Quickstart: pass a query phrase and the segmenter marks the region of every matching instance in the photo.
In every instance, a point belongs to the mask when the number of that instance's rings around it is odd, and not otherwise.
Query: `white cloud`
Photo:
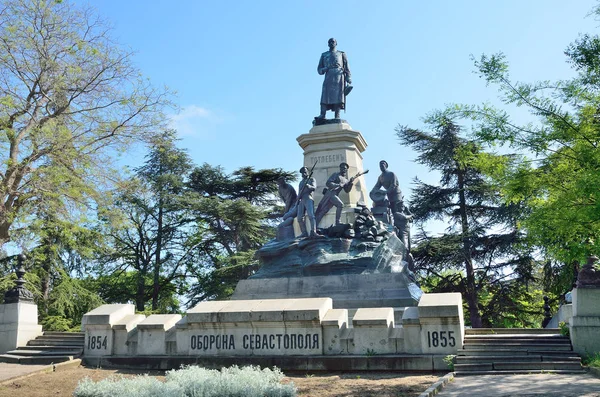
[[[205,108],[195,105],[189,105],[182,108],[182,110],[177,114],[169,116],[170,120],[169,124],[170,128],[177,130],[179,136],[198,136],[202,134],[202,124],[208,120],[213,116],[212,112]]]

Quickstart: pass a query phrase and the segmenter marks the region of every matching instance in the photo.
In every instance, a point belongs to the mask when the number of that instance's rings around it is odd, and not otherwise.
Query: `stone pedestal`
[[[441,354],[456,354],[457,351],[463,348],[464,332],[464,325],[462,303],[462,298],[460,293],[433,293],[431,294],[423,294],[418,304],[418,310],[419,320],[421,327],[420,333],[422,353]]]
[[[175,340],[176,325],[183,317],[178,314],[153,314],[137,325],[138,332],[137,341],[137,355],[164,355],[168,353],[168,348],[167,343],[171,338]]]
[[[107,304],[99,307],[85,314],[82,319],[82,329],[85,333],[85,338],[84,355],[89,356],[103,356],[115,354],[113,326],[117,325],[117,328],[121,328],[122,320],[135,315],[135,308],[133,304]],[[121,352],[127,348],[120,346],[116,351]]]
[[[569,322],[570,328],[570,334],[573,350],[582,356],[600,352],[600,288],[575,288],[572,293],[573,299],[572,307],[573,315]]]
[[[25,346],[29,340],[33,339],[42,334],[42,326],[38,324],[38,320],[37,305],[30,303],[19,303],[0,304],[0,355],[24,345]]]
[[[323,190],[330,175],[339,171],[339,164],[345,161],[349,166],[348,176],[351,177],[364,171],[362,153],[368,145],[360,132],[352,130],[349,124],[342,122],[340,123],[322,125],[313,127],[307,134],[301,135],[296,139],[304,151],[304,165],[310,169],[317,161],[313,175],[317,183],[317,189],[315,193],[315,210],[323,197]],[[355,220],[354,209],[358,201],[363,201],[365,205],[369,203],[368,191],[363,176],[355,180],[353,188],[349,193],[341,192],[339,196],[344,204],[341,223],[351,223]],[[318,227],[327,227],[335,223],[335,206],[321,221]]]

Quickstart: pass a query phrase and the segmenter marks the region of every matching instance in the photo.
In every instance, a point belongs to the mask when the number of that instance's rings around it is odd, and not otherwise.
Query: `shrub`
[[[444,357],[443,360],[447,365],[450,371],[454,371],[454,366],[456,359],[456,355],[448,355]]]
[[[570,336],[570,331],[569,324],[568,324],[565,322],[560,322],[559,324],[560,334],[564,336]]]
[[[585,366],[600,368],[600,352],[596,352],[596,353],[585,355],[582,359],[582,364],[587,365]]]
[[[115,396],[126,397],[215,397],[220,396],[229,397],[296,397],[296,389],[293,383],[287,384],[281,384],[284,374],[278,369],[262,369],[250,366],[241,368],[234,366],[217,370],[209,370],[194,366],[190,366],[168,372],[164,383],[146,375],[132,378],[111,378],[95,383],[87,378],[81,381],[74,393],[74,397],[111,397]]]

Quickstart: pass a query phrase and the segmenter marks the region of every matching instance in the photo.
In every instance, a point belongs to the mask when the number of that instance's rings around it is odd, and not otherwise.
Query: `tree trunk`
[[[160,190],[159,192],[158,211],[157,228],[156,245],[157,243],[156,254],[153,272],[153,283],[152,306],[152,310],[158,310],[158,301],[160,289],[160,278],[161,260],[163,224],[163,202],[162,193]]]
[[[136,303],[136,310],[141,312],[145,310],[145,272],[140,268],[138,272],[136,298],[135,297]]]
[[[474,272],[471,254],[471,246],[469,234],[469,226],[467,214],[467,206],[464,188],[464,172],[457,163],[458,172],[457,175],[459,191],[459,201],[461,220],[462,235],[464,260],[467,278],[466,283],[466,298],[469,310],[471,325],[474,328],[482,328],[482,320],[479,311],[477,293],[475,282]]]

